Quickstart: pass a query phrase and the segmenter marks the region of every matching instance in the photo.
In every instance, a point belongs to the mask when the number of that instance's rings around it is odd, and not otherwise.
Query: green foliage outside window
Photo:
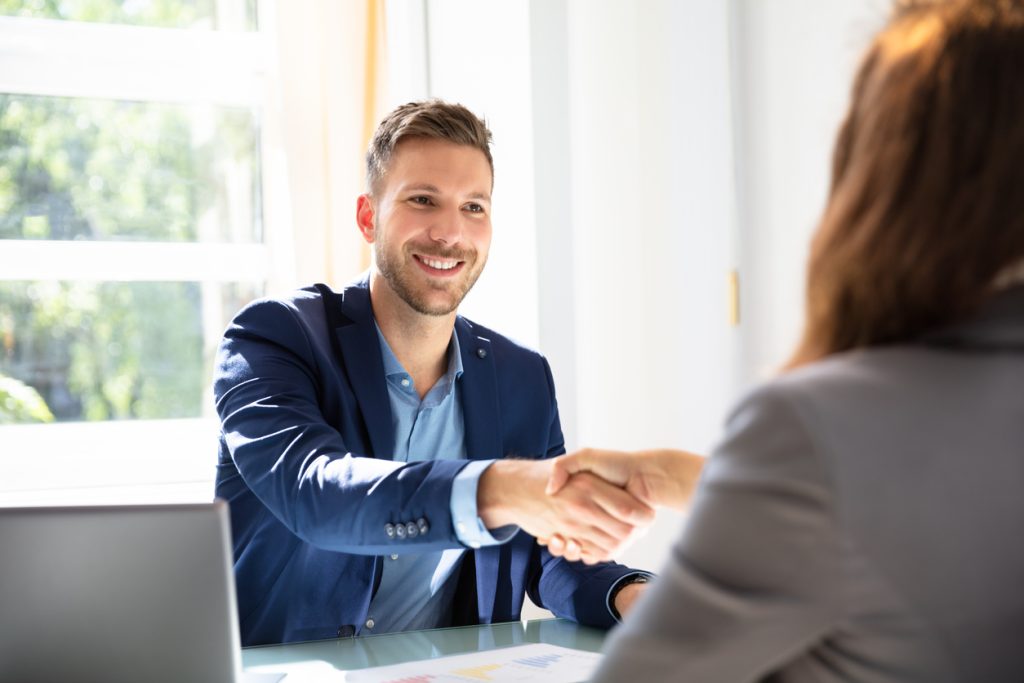
[[[17,282],[0,284],[0,321],[5,344],[0,360],[0,372],[14,376],[38,389],[57,418],[62,420],[185,417],[200,415],[207,383],[201,326],[199,287],[197,283],[120,283]]]
[[[173,242],[257,242],[261,239],[257,120],[247,109],[0,94],[0,250],[8,239]],[[208,391],[208,358],[204,358],[204,340],[220,330],[202,330],[204,303],[217,296],[230,308],[259,292],[252,288],[183,282],[136,282],[0,281],[0,423],[198,416]],[[0,0],[0,16],[130,25],[174,29],[255,30],[257,0]]]
[[[230,238],[228,216],[217,215],[215,235],[199,235],[197,218],[206,210],[218,210],[217,201],[223,194],[222,168],[228,163],[256,169],[255,120],[248,110],[197,108],[118,101],[0,95],[0,239],[62,239],[172,241],[220,240]],[[199,125],[212,127],[216,133],[196,140]],[[257,239],[248,225],[250,232],[242,239]]]
[[[15,379],[0,375],[0,424],[27,422],[52,422],[54,418],[43,399],[35,389]]]
[[[0,95],[0,250],[4,239],[176,242],[187,241],[258,241],[259,194],[256,122],[251,111],[81,99]],[[34,388],[57,420],[191,417],[200,415],[208,388],[208,358],[204,358],[203,286],[195,282],[18,282],[0,282],[0,373]],[[241,226],[228,213],[226,179],[232,172],[250,183],[247,194],[253,221]],[[4,413],[4,421],[35,421],[42,412],[18,409]],[[215,285],[204,295],[221,297]]]
[[[137,103],[0,95],[0,239],[161,239],[170,241],[195,240],[195,205],[203,200],[196,192],[210,181],[198,175],[204,167],[193,163],[188,127],[179,112],[162,108],[154,110]]]
[[[255,0],[241,0],[243,25],[225,27],[218,24],[218,4],[227,4],[216,0],[0,0],[0,15],[105,23],[124,24],[169,28],[254,29],[256,22]]]

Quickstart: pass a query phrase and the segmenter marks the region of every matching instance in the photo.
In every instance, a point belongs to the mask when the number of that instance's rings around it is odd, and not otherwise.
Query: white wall
[[[533,220],[534,213],[532,100],[530,69],[529,6],[525,3],[490,0],[428,0],[424,3],[410,2],[405,10],[421,16],[427,30],[425,45],[426,84],[423,88],[408,76],[411,68],[405,57],[391,55],[390,62],[402,76],[408,92],[395,87],[389,96],[395,104],[426,96],[461,102],[486,120],[494,135],[495,186],[492,204],[493,239],[488,264],[482,276],[460,309],[461,313],[532,346],[538,345],[537,282],[537,246]],[[388,13],[394,18],[394,2]]]
[[[496,135],[495,242],[487,274],[463,310],[503,331],[540,346],[554,369],[568,448],[589,445],[631,449],[665,444],[707,453],[718,436],[726,410],[738,393],[779,365],[790,350],[800,327],[805,246],[825,197],[832,140],[843,110],[856,57],[879,25],[887,3],[808,0],[533,0],[529,3],[458,0],[425,0],[427,94],[461,101],[487,117]],[[663,514],[652,533],[623,559],[632,565],[658,569],[679,529],[680,518]],[[742,294],[740,327],[729,326],[727,275],[738,267]]]
[[[793,349],[801,329],[806,254],[809,241],[827,196],[833,141],[848,101],[848,95],[857,61],[872,36],[884,22],[889,3],[882,0],[851,2],[839,0],[734,0],[734,11],[736,132],[743,315],[743,342],[738,371],[744,382],[770,377]]]
[[[573,297],[565,311],[542,322],[542,334],[573,326],[575,341],[572,360],[576,384],[576,405],[562,405],[563,413],[575,411],[576,434],[568,434],[570,446],[589,445],[629,449],[667,444],[705,452],[718,432],[719,418],[732,393],[731,360],[734,331],[728,327],[726,284],[731,262],[733,199],[726,6],[721,3],[660,1],[604,3],[571,0],[567,4],[567,51],[569,118],[569,199],[572,215],[569,248],[575,263]],[[663,514],[647,539],[622,559],[635,566],[660,567],[679,518]]]

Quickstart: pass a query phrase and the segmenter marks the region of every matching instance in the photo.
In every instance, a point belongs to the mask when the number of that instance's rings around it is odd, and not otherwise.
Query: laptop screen
[[[62,680],[120,682],[235,681],[241,666],[227,505],[219,501],[210,504],[115,507],[21,508],[0,509],[0,671],[4,680],[25,682]]]

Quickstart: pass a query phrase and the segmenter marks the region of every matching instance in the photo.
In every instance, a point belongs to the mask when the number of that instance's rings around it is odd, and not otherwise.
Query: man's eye
[[[471,203],[466,205],[466,210],[475,213],[484,213],[484,208],[479,204],[475,203]]]
[[[430,198],[425,196],[415,196],[410,199],[413,203],[426,206],[432,203]]]

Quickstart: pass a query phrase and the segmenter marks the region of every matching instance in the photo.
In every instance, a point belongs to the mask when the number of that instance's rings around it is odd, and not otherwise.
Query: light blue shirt
[[[395,444],[394,461],[407,461],[466,458],[464,421],[460,386],[457,381],[464,371],[457,335],[453,334],[448,349],[448,370],[421,400],[411,378],[392,351],[378,328],[378,333],[390,403]],[[380,633],[447,626],[457,582],[454,573],[465,549],[385,556],[381,582],[371,604],[361,633]],[[516,526],[496,530],[497,538],[488,531],[477,515],[477,488],[480,476],[494,460],[473,460],[458,474],[453,484],[450,506],[457,537],[465,546],[473,548],[498,544],[508,540],[519,530]]]

